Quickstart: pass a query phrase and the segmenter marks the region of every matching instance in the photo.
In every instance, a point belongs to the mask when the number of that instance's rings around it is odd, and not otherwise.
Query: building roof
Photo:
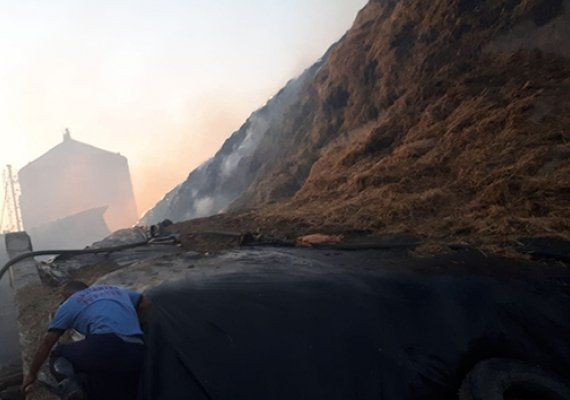
[[[77,154],[90,155],[102,154],[125,158],[121,154],[102,149],[73,139],[68,129],[66,129],[63,137],[63,141],[36,159],[27,164],[19,170],[19,174],[25,173],[27,169],[35,167],[42,164],[43,162],[54,159],[60,159],[69,155],[79,155]]]

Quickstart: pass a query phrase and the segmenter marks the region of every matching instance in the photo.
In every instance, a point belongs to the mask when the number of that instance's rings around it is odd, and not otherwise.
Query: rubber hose
[[[107,253],[129,249],[131,248],[143,246],[149,244],[149,239],[144,241],[110,247],[93,249],[73,250],[44,250],[25,253],[15,257],[5,264],[0,271],[0,280],[2,279],[11,266],[27,258],[46,255],[75,255],[90,254]]]

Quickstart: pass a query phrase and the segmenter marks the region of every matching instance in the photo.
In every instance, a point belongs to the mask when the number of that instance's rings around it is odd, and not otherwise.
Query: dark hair
[[[69,281],[64,284],[62,289],[67,292],[77,292],[88,288],[89,286],[83,282],[79,281],[71,280],[73,281]]]

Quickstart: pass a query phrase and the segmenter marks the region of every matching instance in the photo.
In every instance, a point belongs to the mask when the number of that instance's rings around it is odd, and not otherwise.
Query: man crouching
[[[32,362],[28,373],[25,377],[22,388],[25,392],[36,381],[38,372],[50,354],[50,367],[55,378],[60,382],[58,386],[61,391],[66,393],[63,397],[67,399],[111,400],[116,399],[136,399],[144,356],[144,343],[140,320],[150,305],[149,301],[138,292],[113,286],[97,285],[90,287],[80,281],[73,281],[66,284],[62,291],[64,301],[60,306]],[[64,332],[72,328],[85,336],[85,340],[59,345],[51,351]]]

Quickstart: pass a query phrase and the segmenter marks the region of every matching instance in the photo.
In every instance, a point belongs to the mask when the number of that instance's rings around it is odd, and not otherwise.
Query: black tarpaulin
[[[144,379],[145,399],[226,399],[230,400],[261,399],[402,399],[454,398],[463,374],[476,359],[500,355],[527,359],[562,371],[568,370],[570,349],[568,342],[570,308],[568,298],[543,293],[527,281],[508,281],[462,273],[422,273],[410,267],[406,257],[388,256],[382,252],[329,252],[290,250],[259,250],[238,252],[197,263],[185,280],[160,287],[149,294],[155,305],[147,334],[148,355]],[[455,261],[439,261],[440,270],[448,262],[453,266]]]

